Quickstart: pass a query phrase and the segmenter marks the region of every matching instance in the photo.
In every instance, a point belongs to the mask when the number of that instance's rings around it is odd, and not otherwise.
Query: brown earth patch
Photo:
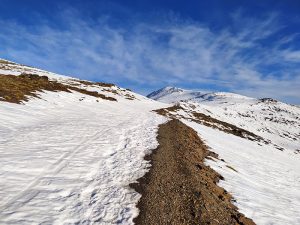
[[[212,127],[223,131],[227,133],[230,133],[236,136],[242,137],[251,140],[261,141],[264,139],[263,138],[251,132],[228,123],[214,118],[208,115],[206,115],[202,113],[193,112],[194,117],[203,123],[204,125]]]
[[[0,59],[0,64],[7,65],[15,65],[17,64],[9,61],[8,61]]]
[[[78,85],[83,84],[87,86],[96,86],[108,88],[115,87],[117,86],[111,83],[95,82],[94,82],[82,80],[72,80],[76,82],[73,86],[80,86]],[[128,100],[134,100],[137,98],[133,95],[128,93],[124,94],[121,92],[125,91],[118,88],[118,90],[108,89],[104,89],[103,91],[111,93],[115,95],[123,96]]]
[[[114,87],[115,85],[111,83],[98,82],[94,82],[82,80],[73,80],[75,81],[85,85],[94,85],[102,87]]]
[[[233,135],[248,139],[252,141],[256,141],[261,142],[268,144],[269,142],[265,140],[261,137],[247,130],[243,129],[231,124],[214,118],[208,115],[206,115],[202,113],[194,112],[189,113],[193,116],[184,119],[189,119],[197,123],[203,124],[203,125],[214,128],[227,133],[233,134]],[[175,105],[168,108],[162,108],[155,111],[161,115],[167,116],[171,118],[176,118],[175,116],[169,113],[170,112],[175,112],[179,110],[181,110],[185,111],[186,110],[179,105]]]
[[[238,172],[236,169],[229,165],[226,165],[226,167],[236,172]]]
[[[139,225],[165,225],[210,224],[212,225],[217,224],[223,225],[236,224],[242,224],[249,225],[255,223],[238,212],[237,208],[231,203],[232,196],[226,192],[223,188],[217,186],[217,182],[224,178],[209,167],[204,164],[204,158],[210,155],[217,157],[215,153],[210,152],[207,147],[200,139],[195,131],[178,120],[174,119],[159,126],[158,137],[159,146],[152,154],[145,157],[146,160],[151,160],[152,166],[149,172],[136,183],[129,185],[143,195],[137,205],[140,210],[140,214],[133,221]]]
[[[83,94],[84,94],[100,98],[111,101],[118,101],[115,98],[106,96],[97,92],[98,91],[89,91],[85,89],[81,89],[76,87],[70,86],[68,86],[69,89],[79,92]]]
[[[47,76],[41,76],[34,74],[21,74],[20,76],[6,75],[0,75],[0,101],[5,101],[19,104],[23,101],[28,101],[30,96],[39,98],[38,92],[41,92],[45,90],[50,91],[56,92],[58,91],[71,92],[70,90],[76,91],[84,94],[93,96],[112,101],[116,101],[116,99],[104,95],[97,92],[93,92],[83,89],[49,80]]]
[[[134,95],[130,94],[126,94],[124,95],[126,99],[131,100],[135,100],[136,99]]]

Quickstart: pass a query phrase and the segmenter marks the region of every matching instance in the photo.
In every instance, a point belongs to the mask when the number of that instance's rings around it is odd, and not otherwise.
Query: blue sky
[[[112,82],[140,93],[145,94],[165,86],[175,86],[190,89],[228,91],[255,97],[272,97],[291,103],[300,104],[300,1],[295,0],[269,1],[217,0],[201,1],[162,0],[110,1],[72,1],[0,0],[0,57],[59,73],[90,80]]]

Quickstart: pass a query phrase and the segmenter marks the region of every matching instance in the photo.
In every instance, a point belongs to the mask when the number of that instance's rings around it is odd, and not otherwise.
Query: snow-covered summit
[[[175,87],[170,87],[168,86],[153,92],[148,95],[147,96],[147,97],[161,102],[168,103],[172,103],[180,101],[188,100],[202,96],[206,92],[199,91],[187,90]]]
[[[175,93],[185,92],[184,91],[184,90],[179,88],[167,86],[168,87],[165,87],[153,92],[146,96],[149,98],[153,98],[152,99],[156,100],[164,96],[169,95]]]
[[[185,101],[201,102],[206,101],[232,101],[230,100],[237,101],[250,101],[254,99],[252,98],[241,95],[233,93],[225,92],[213,92],[194,90],[188,90],[175,87],[166,87],[161,89],[160,89],[149,94],[147,97],[161,102],[168,103],[173,103]]]

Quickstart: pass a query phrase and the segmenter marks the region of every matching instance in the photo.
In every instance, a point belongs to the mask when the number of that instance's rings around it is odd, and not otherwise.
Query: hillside
[[[159,100],[161,102],[170,103],[174,103],[179,101],[188,100],[199,97],[204,95],[204,92],[195,91],[180,89],[182,88],[170,87],[167,87],[160,89],[149,94],[147,97],[155,100]]]
[[[172,103],[176,102],[175,106],[159,110],[160,113],[169,117],[179,119],[197,131],[199,135],[217,156],[205,162],[222,175],[225,179],[220,181],[220,185],[233,194],[237,205],[241,212],[254,220],[258,224],[298,224],[300,220],[298,213],[300,205],[300,165],[299,161],[300,133],[300,111],[298,107],[280,102],[272,99],[256,99],[231,93],[220,93],[222,92],[199,94],[200,92],[187,91],[182,89],[172,88],[173,92],[168,93],[161,95],[159,90],[151,97],[159,101]]]
[[[37,224],[42,223],[53,224],[78,224],[89,223],[110,224],[120,220],[124,224],[130,224],[133,218],[138,212],[135,205],[140,196],[127,186],[143,175],[147,170],[149,163],[143,160],[144,155],[157,146],[156,135],[159,124],[167,120],[151,111],[166,105],[151,100],[127,90],[111,84],[95,83],[80,80],[5,61],[0,63],[0,94],[2,98],[0,102],[0,167],[0,224]]]
[[[251,132],[261,137],[267,142],[274,144],[279,150],[287,150],[296,154],[300,153],[300,112],[299,107],[283,103],[279,101],[269,98],[257,99],[231,93],[219,92],[206,93],[167,87],[151,94],[147,96],[165,103],[174,103],[178,102],[188,111],[192,111],[196,113],[201,113],[214,118],[228,123]]]
[[[245,224],[300,224],[299,210],[300,206],[300,148],[300,108],[271,99],[255,99],[231,93],[193,91],[172,87],[163,88],[148,95],[151,99],[109,83],[87,81],[53,73],[1,59],[0,61],[0,224],[164,224]]]

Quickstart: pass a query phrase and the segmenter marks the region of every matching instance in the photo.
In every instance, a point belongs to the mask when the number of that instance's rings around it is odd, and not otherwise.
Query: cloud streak
[[[215,31],[206,25],[197,23],[193,21],[184,21],[179,18],[160,23],[136,22],[126,27],[110,25],[108,16],[101,17],[96,20],[88,20],[75,11],[65,11],[59,15],[64,26],[60,28],[51,26],[45,21],[35,26],[27,26],[11,21],[0,21],[0,30],[1,56],[26,64],[41,67],[45,69],[86,79],[107,81],[130,87],[144,93],[165,85],[174,85],[186,87],[231,91],[256,97],[272,97],[295,103],[300,103],[299,89],[300,85],[300,50],[292,46],[295,41],[300,37],[296,35],[292,36],[278,35],[283,27],[280,23],[278,14],[273,13],[257,19],[249,18],[244,18],[240,11],[233,14],[231,26]],[[268,42],[272,38],[272,45]]]

